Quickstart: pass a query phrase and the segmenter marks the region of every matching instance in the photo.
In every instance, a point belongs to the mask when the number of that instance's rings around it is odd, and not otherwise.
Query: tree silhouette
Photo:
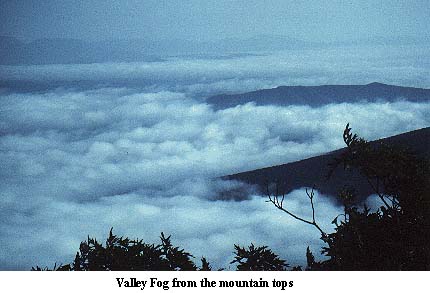
[[[346,151],[331,165],[333,169],[341,165],[346,169],[357,169],[367,180],[376,195],[380,198],[382,205],[376,212],[371,212],[367,206],[361,207],[353,203],[355,195],[353,188],[346,188],[340,193],[340,197],[344,204],[343,220],[338,223],[339,217],[335,218],[332,223],[336,225],[335,232],[327,235],[323,240],[327,245],[321,252],[330,258],[326,261],[321,263],[314,263],[315,269],[346,270],[430,270],[430,207],[429,201],[430,179],[430,166],[428,160],[419,158],[407,149],[396,148],[392,146],[381,143],[375,146],[355,134],[351,134],[351,129],[347,123],[343,137],[347,147]]]
[[[367,181],[380,200],[382,205],[376,212],[372,212],[368,207],[357,204],[355,200],[356,195],[353,187],[347,185],[339,192],[339,196],[344,206],[344,213],[336,217],[332,222],[336,227],[334,233],[326,234],[315,220],[315,207],[313,202],[314,192],[306,190],[312,210],[312,219],[305,219],[298,216],[285,207],[285,194],[273,193],[268,193],[269,201],[278,209],[286,213],[295,219],[313,226],[318,229],[326,246],[322,248],[322,253],[330,259],[322,262],[316,262],[312,252],[307,248],[307,270],[430,270],[430,198],[429,194],[430,186],[430,165],[428,160],[418,157],[408,150],[381,143],[374,145],[352,133],[348,123],[343,134],[343,139],[347,147],[344,153],[331,164],[331,169],[328,177],[332,176],[334,170],[342,165],[345,170],[358,170]]]

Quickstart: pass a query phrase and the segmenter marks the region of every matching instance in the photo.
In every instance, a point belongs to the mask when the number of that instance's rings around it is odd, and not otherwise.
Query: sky
[[[0,35],[14,36],[29,40],[40,38],[71,38],[87,40],[126,39],[170,39],[175,38],[207,41],[228,38],[246,38],[262,35],[282,35],[312,41],[342,41],[366,39],[385,36],[389,38],[422,36],[429,37],[428,28],[430,24],[430,2],[425,0],[407,1],[353,1],[331,0],[327,1],[251,0],[128,0],[123,1],[103,0],[86,1],[26,0],[2,0],[0,4]]]

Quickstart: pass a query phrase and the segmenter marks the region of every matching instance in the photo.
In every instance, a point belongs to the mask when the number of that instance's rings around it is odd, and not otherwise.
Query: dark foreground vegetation
[[[430,270],[430,165],[427,159],[419,158],[410,151],[381,143],[377,145],[372,144],[352,133],[348,124],[343,135],[347,147],[344,153],[331,164],[330,169],[343,168],[353,171],[358,171],[366,180],[380,200],[382,205],[377,211],[373,211],[356,200],[360,196],[354,192],[354,187],[345,185],[338,193],[344,207],[344,213],[336,217],[332,222],[336,230],[332,233],[325,233],[316,221],[314,216],[316,207],[313,201],[314,194],[313,189],[306,191],[313,213],[312,219],[302,219],[284,207],[284,202],[289,201],[285,194],[268,190],[268,199],[278,209],[294,218],[319,230],[323,242],[322,253],[328,259],[318,263],[308,247],[306,251],[307,267],[291,267],[268,247],[257,247],[252,244],[248,247],[233,246],[235,257],[230,264],[237,264],[237,270],[418,270]],[[190,253],[172,245],[170,238],[161,233],[161,244],[148,244],[140,240],[132,240],[114,235],[111,230],[104,246],[95,239],[88,237],[87,241],[82,242],[73,263],[53,267],[54,270],[211,270],[211,266],[205,258],[201,258],[199,266],[195,263],[194,258]],[[47,268],[36,267],[32,270],[42,270]]]

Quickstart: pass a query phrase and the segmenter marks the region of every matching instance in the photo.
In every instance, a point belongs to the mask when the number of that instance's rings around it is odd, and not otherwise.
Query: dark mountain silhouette
[[[305,187],[314,187],[324,194],[336,195],[346,184],[355,188],[357,192],[362,197],[357,200],[364,199],[373,192],[365,178],[356,172],[348,170],[338,167],[328,181],[327,176],[330,168],[329,164],[342,153],[346,149],[341,149],[322,155],[290,163],[229,175],[222,178],[228,180],[238,180],[252,185],[256,185],[260,192],[266,193],[267,185],[273,183],[278,183],[281,192],[287,193],[293,190]],[[382,139],[370,142],[375,145],[383,143],[408,149],[416,154],[416,155],[430,159],[430,127],[425,128]],[[225,193],[223,196],[228,197]]]
[[[338,103],[347,102],[352,103],[364,101],[370,102],[383,101],[394,101],[402,99],[415,102],[422,102],[430,100],[430,89],[397,86],[374,82],[366,85],[333,85],[311,86],[280,86],[276,88],[259,90],[240,94],[226,94],[210,97],[205,101],[218,110],[245,104],[250,102],[254,102],[258,105],[278,105],[282,106],[295,105],[307,105],[315,107],[333,103]]]

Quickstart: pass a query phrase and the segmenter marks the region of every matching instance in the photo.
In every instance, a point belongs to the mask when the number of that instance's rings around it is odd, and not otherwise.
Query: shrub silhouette
[[[366,206],[362,207],[354,201],[356,196],[353,186],[346,186],[338,194],[344,205],[344,213],[336,217],[332,222],[335,226],[335,232],[330,234],[325,233],[315,219],[314,192],[306,190],[312,210],[312,219],[301,218],[284,207],[285,194],[268,194],[269,201],[276,207],[297,220],[313,226],[321,232],[321,238],[325,244],[321,252],[329,259],[322,262],[317,262],[308,247],[307,254],[307,270],[430,270],[430,198],[429,194],[430,186],[430,165],[427,159],[419,158],[408,150],[395,147],[381,143],[377,144],[369,142],[352,133],[348,123],[343,134],[343,138],[347,147],[344,153],[331,164],[330,177],[335,169],[341,166],[347,170],[357,170],[365,178],[381,201],[381,206],[376,212],[372,212]]]
[[[57,266],[56,263],[52,270],[63,271],[175,271],[194,271],[198,270],[205,271],[211,271],[212,267],[205,257],[201,257],[201,266],[199,269],[192,260],[193,256],[189,253],[178,247],[172,245],[170,238],[161,233],[161,244],[158,245],[145,243],[141,240],[132,240],[114,235],[112,227],[104,246],[95,239],[88,237],[87,241],[81,242],[79,250],[76,254],[74,262],[64,265]],[[255,247],[252,243],[248,249],[235,245],[236,253],[236,257],[231,263],[239,263],[236,270],[285,270],[289,265],[277,255],[272,252],[267,246]],[[39,271],[52,269],[37,266],[31,269]]]
[[[127,271],[132,271],[136,270],[141,271],[153,270],[158,271],[174,271],[179,270],[190,271],[197,270],[197,267],[192,260],[193,256],[189,253],[172,245],[170,238],[161,233],[160,239],[162,244],[148,244],[139,239],[132,240],[114,235],[111,228],[108,237],[104,246],[95,239],[88,237],[87,241],[81,242],[79,250],[76,255],[74,262],[70,264],[59,266],[54,265],[54,270],[94,271],[116,271],[120,270]],[[202,270],[210,270],[210,264],[202,257]],[[43,269],[38,266],[32,270],[48,270],[47,268]]]
[[[334,219],[332,223],[336,225],[335,232],[321,237],[327,246],[323,248],[322,253],[329,257],[328,261],[310,264],[310,269],[341,270],[430,270],[430,203],[429,199],[430,177],[430,166],[428,161],[417,157],[411,152],[405,149],[397,148],[384,144],[373,145],[352,133],[348,123],[343,135],[347,148],[343,155],[332,164],[333,169],[341,165],[347,169],[357,169],[367,180],[376,195],[380,198],[382,205],[375,213],[365,206],[361,208],[353,203],[355,194],[353,188],[347,187],[339,194],[344,206],[344,214]]]
[[[266,246],[256,247],[252,244],[247,249],[238,245],[234,245],[235,251],[235,258],[230,264],[238,263],[237,270],[242,271],[280,271],[284,270],[289,266],[286,261],[281,259]]]

